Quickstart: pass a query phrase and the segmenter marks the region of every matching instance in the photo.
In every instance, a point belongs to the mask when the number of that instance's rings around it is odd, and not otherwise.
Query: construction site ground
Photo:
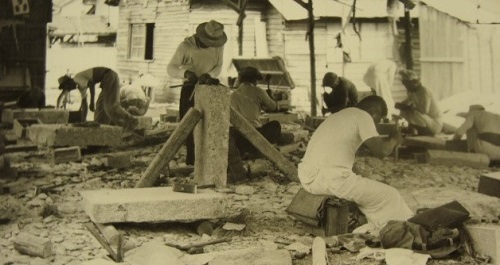
[[[17,189],[0,196],[0,211],[7,222],[0,225],[0,264],[45,264],[76,265],[95,259],[108,257],[108,253],[83,225],[91,220],[81,206],[82,199],[79,192],[85,190],[133,188],[162,146],[163,142],[137,144],[111,148],[83,149],[82,162],[53,163],[48,149],[41,148],[36,151],[9,153],[12,166],[18,169],[19,176]],[[311,245],[315,237],[307,227],[286,213],[286,209],[294,196],[300,188],[300,184],[291,182],[271,165],[270,170],[253,175],[248,181],[236,184],[228,184],[227,188],[218,191],[227,194],[231,213],[235,218],[211,220],[215,230],[211,236],[198,234],[191,223],[136,223],[114,224],[127,242],[125,251],[153,241],[169,244],[185,244],[206,241],[223,237],[231,237],[231,241],[205,246],[203,251],[210,252],[258,247],[269,249],[287,249],[292,257],[292,264],[312,264]],[[500,199],[476,193],[480,176],[485,173],[499,171],[496,167],[477,169],[459,166],[444,166],[419,163],[409,154],[401,153],[397,162],[392,156],[381,160],[370,156],[362,150],[356,160],[356,167],[363,176],[386,183],[398,189],[414,210],[422,205],[415,204],[415,198],[426,197],[437,205],[447,203],[455,196],[471,213],[471,223],[485,223],[497,225],[500,217]],[[21,254],[14,248],[13,241],[20,232],[26,232],[39,237],[50,239],[53,245],[53,254],[48,258],[39,258]],[[381,261],[368,259],[356,260],[357,253],[352,253],[338,245],[334,237],[327,239],[329,264],[381,264]],[[131,167],[120,169],[106,167],[103,162],[105,156],[118,153],[131,154]],[[430,260],[427,264],[478,264],[464,253],[458,253],[444,260]],[[175,182],[189,180],[190,173],[174,175],[165,169],[164,174],[157,182],[159,186],[170,186]],[[303,140],[301,145],[286,156],[296,164],[304,153],[308,140]],[[184,168],[185,149],[181,148],[174,160],[169,163],[169,169]],[[226,230],[222,228],[227,222],[244,224],[244,230]],[[157,109],[153,106],[151,112],[161,113],[165,106],[161,106]],[[2,184],[9,184],[14,180],[1,179]],[[290,127],[301,128],[301,124],[294,124]],[[249,159],[248,164],[255,163]]]

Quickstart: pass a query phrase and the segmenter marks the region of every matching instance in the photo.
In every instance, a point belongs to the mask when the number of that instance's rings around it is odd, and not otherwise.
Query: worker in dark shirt
[[[323,95],[324,102],[326,103],[326,107],[322,111],[323,115],[328,112],[333,113],[337,112],[345,108],[350,107],[356,106],[358,102],[358,94],[356,86],[349,80],[343,77],[338,77],[335,73],[331,72],[327,72],[323,78],[322,87],[329,87],[333,90],[329,93],[325,92]]]

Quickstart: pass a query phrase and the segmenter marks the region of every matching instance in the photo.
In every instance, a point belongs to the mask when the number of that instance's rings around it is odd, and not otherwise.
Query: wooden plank
[[[196,125],[200,120],[202,118],[202,114],[198,110],[191,108],[186,114],[181,121],[176,129],[172,134],[159,152],[148,167],[141,177],[141,179],[136,183],[135,187],[138,188],[145,187],[149,187],[153,185],[156,180],[159,176],[161,169],[172,159],[186,139],[189,133],[192,132]]]
[[[292,181],[299,182],[298,176],[297,169],[294,164],[289,161],[260,134],[242,115],[232,108],[231,107],[230,120],[231,124],[246,138],[267,158],[271,161],[284,173],[286,177]]]

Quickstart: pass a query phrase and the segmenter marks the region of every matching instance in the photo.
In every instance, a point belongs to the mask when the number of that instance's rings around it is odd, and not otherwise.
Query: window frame
[[[129,23],[129,37],[127,59],[131,61],[154,61],[154,41],[155,23],[142,22],[138,23]]]

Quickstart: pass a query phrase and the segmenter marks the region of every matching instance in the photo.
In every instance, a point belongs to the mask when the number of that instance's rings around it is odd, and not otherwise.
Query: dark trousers
[[[273,144],[277,143],[281,136],[281,124],[277,121],[271,121],[256,129],[269,143]],[[256,148],[242,135],[238,132],[235,132],[234,135],[236,144],[241,154],[248,153],[256,155],[260,153],[257,148]]]
[[[181,89],[180,97],[179,110],[179,118],[182,119],[190,108],[194,106],[194,96],[190,99],[196,85],[184,83]],[[195,156],[194,145],[194,137],[192,131],[187,137],[185,143],[187,152],[186,157],[186,165],[194,165]]]

